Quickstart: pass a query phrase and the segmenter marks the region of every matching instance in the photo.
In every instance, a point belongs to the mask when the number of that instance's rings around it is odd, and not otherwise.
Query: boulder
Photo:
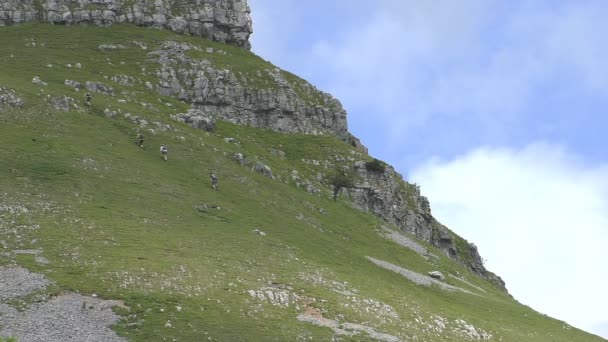
[[[440,272],[438,271],[430,271],[432,272],[428,272],[428,275],[433,278],[436,279],[441,280],[441,281],[445,280],[445,276]]]
[[[272,170],[266,165],[260,162],[258,162],[254,165],[253,170],[260,173],[269,178],[274,179],[274,176]]]
[[[183,113],[172,116],[174,120],[180,121],[186,123],[192,127],[204,130],[208,132],[214,131],[216,126],[216,122],[214,118],[206,113],[200,110],[194,109],[190,109],[187,113]]]
[[[246,160],[243,154],[241,153],[236,153],[234,156],[235,162],[236,160],[239,164],[244,165],[246,162]]]

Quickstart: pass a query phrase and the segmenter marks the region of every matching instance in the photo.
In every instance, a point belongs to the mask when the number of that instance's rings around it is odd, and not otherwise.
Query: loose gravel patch
[[[18,267],[0,267],[0,301],[25,296],[33,292],[46,288],[46,287],[52,283],[42,275],[30,272],[24,268]]]
[[[120,305],[118,301],[106,301],[101,299],[69,293],[54,298],[46,303],[36,303],[23,312],[17,312],[6,305],[0,306],[0,324],[2,328],[0,332],[1,336],[14,336],[21,342],[60,342],[64,341],[95,342],[118,342],[127,340],[118,336],[109,327],[117,322],[120,318],[111,310],[111,306]]]
[[[416,272],[409,270],[387,262],[382,260],[377,259],[367,256],[367,259],[382,268],[393,271],[401,275],[417,284],[427,286],[436,285],[443,289],[450,291],[459,291],[470,294],[477,295],[477,294],[462,288],[456,287],[442,282],[425,275],[420,274]]]
[[[387,342],[399,342],[402,340],[395,336],[380,332],[369,326],[353,323],[346,322],[342,323],[323,317],[317,309],[308,307],[306,312],[298,316],[298,321],[305,322],[315,325],[332,329],[337,335],[354,336],[364,333],[375,340]]]
[[[437,259],[438,257],[430,252],[424,247],[413,240],[404,235],[400,233],[387,228],[383,226],[383,235],[387,238],[402,246],[412,250],[417,253],[426,258],[431,257]]]
[[[89,297],[72,293],[63,294],[46,302],[33,304],[24,311],[20,312],[5,302],[9,300],[19,298],[43,289],[53,283],[42,275],[34,273],[20,267],[0,267],[0,336],[14,336],[21,342],[61,342],[65,341],[92,342],[117,342],[126,341],[109,328],[120,319],[110,308],[123,305],[117,301],[108,301],[93,297]],[[38,254],[33,251],[17,251],[23,254]]]

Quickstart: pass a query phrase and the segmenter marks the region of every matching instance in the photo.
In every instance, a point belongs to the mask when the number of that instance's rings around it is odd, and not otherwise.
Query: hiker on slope
[[[144,137],[142,133],[140,132],[138,132],[136,137],[135,140],[136,144],[141,148],[143,149]]]
[[[161,158],[162,158],[166,161],[167,161],[168,147],[166,145],[162,145],[160,146],[160,150]]]
[[[213,189],[213,190],[217,191],[218,189],[218,178],[214,171],[213,171],[210,173],[211,185]]]

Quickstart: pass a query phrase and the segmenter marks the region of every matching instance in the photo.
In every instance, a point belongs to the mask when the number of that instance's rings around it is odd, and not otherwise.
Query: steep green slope
[[[170,119],[171,115],[187,111],[187,104],[149,92],[139,71],[146,66],[145,49],[130,47],[109,52],[99,50],[97,45],[136,41],[152,46],[168,39],[228,50],[232,57],[217,61],[252,78],[249,83],[264,86],[267,80],[255,78],[257,68],[270,65],[249,52],[195,38],[178,36],[167,32],[126,26],[107,28],[73,28],[33,25],[0,29],[0,86],[14,90],[24,101],[23,107],[0,106],[0,230],[1,236],[0,265],[19,264],[57,282],[48,292],[55,295],[68,290],[123,301],[128,308],[115,308],[123,319],[114,327],[119,334],[135,341],[234,341],[351,340],[398,339],[428,341],[492,340],[499,341],[598,341],[602,340],[525,307],[427,244],[420,243],[436,257],[423,256],[384,237],[387,225],[374,217],[356,210],[345,200],[332,201],[330,188],[313,195],[295,185],[290,177],[295,169],[300,175],[313,177],[316,170],[302,160],[324,160],[335,155],[358,155],[350,146],[334,137],[282,134],[220,122],[215,132],[207,133]],[[437,270],[449,275],[444,283],[469,291],[448,291],[439,286],[421,286],[394,272],[377,266],[368,257],[384,261],[421,274]],[[86,107],[80,93],[64,84],[65,79],[110,83],[119,97],[93,94],[93,107]],[[129,87],[109,80],[115,75],[129,75],[140,81]],[[39,263],[32,255],[10,253],[15,250],[40,250],[49,263]],[[274,180],[251,168],[258,161],[272,168]],[[220,191],[213,191],[209,184],[209,171],[216,170],[220,178]],[[56,110],[58,98],[70,96],[70,111]],[[138,129],[147,134],[143,150],[132,141]],[[160,160],[158,146],[164,143],[170,146],[169,161]],[[251,163],[243,165],[234,160],[235,153],[242,153]],[[10,304],[28,306],[33,298],[23,298]],[[49,85],[31,84],[34,74]],[[141,118],[150,123],[143,128]]]

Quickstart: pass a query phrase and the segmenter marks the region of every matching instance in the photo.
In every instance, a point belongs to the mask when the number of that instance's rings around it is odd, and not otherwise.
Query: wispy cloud
[[[603,263],[607,255],[601,252],[607,242],[608,180],[605,129],[608,125],[608,46],[604,41],[608,33],[608,2],[599,0],[579,1],[533,1],[465,0],[459,1],[371,0],[349,1],[249,0],[254,14],[254,50],[280,66],[297,73],[338,97],[349,111],[349,128],[369,146],[372,154],[394,164],[407,178],[419,182],[440,219],[471,241],[478,243],[491,268],[506,278],[508,285],[519,299],[544,312],[599,333],[607,324],[595,322],[605,318],[606,299],[603,286],[607,281]],[[419,165],[433,155],[440,156],[437,161]]]
[[[602,264],[608,257],[605,247],[608,243],[608,165],[597,167],[587,167],[575,156],[556,146],[545,144],[534,144],[520,150],[481,148],[449,161],[434,160],[420,166],[411,177],[421,185],[424,194],[432,199],[434,216],[454,230],[477,244],[490,269],[501,275],[516,298],[542,312],[564,320],[583,329],[592,330],[596,322],[604,317],[608,299],[604,294],[608,276]]]
[[[551,138],[568,132],[570,126],[581,121],[588,125],[600,119],[598,113],[581,112],[581,106],[593,108],[593,102],[608,95],[608,46],[602,41],[608,32],[608,3],[597,1],[530,2],[516,1],[512,2],[472,0],[456,1],[417,1],[383,0],[379,1],[361,1],[360,6],[367,14],[354,20],[347,15],[339,17],[325,13],[322,1],[309,1],[304,5],[297,5],[297,18],[278,18],[257,25],[275,27],[268,39],[286,44],[273,46],[274,50],[263,48],[267,37],[257,36],[254,45],[261,44],[260,53],[312,80],[316,85],[337,95],[349,109],[351,129],[368,143],[372,151],[386,157],[400,153],[404,145],[412,148],[408,155],[419,155],[416,162],[429,153],[447,155],[482,144],[501,145]],[[381,137],[367,128],[372,125],[382,130]],[[344,8],[353,8],[350,3],[340,0]],[[307,7],[316,17],[307,17]],[[263,8],[264,0],[253,0]],[[305,26],[299,30],[293,28],[300,24]]]

